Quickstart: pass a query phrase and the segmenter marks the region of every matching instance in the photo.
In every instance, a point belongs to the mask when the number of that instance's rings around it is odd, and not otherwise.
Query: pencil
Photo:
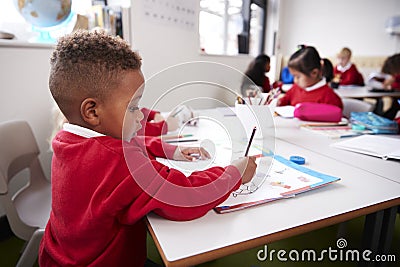
[[[247,148],[245,153],[245,157],[249,156],[248,155],[249,150],[253,139],[255,134],[256,128],[256,127],[255,125],[252,131],[252,132]]]
[[[197,142],[200,140],[196,139],[174,139],[172,140],[167,140],[164,142],[169,143],[173,143],[188,142]]]
[[[192,134],[184,134],[182,135],[161,135],[158,137],[162,138],[163,141],[173,139],[175,139],[187,137],[191,137],[194,135]]]

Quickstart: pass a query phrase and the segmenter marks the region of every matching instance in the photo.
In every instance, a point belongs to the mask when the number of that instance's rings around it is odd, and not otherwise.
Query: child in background
[[[323,68],[322,61],[317,50],[314,47],[301,45],[299,50],[294,53],[289,59],[288,66],[290,71],[294,77],[294,84],[285,94],[285,95],[278,100],[278,106],[290,105],[294,106],[299,103],[308,102],[324,103],[334,105],[343,108],[342,102],[340,98],[327,83],[325,78],[323,76]]]
[[[356,66],[351,61],[351,57],[352,53],[350,49],[345,47],[337,54],[338,61],[338,65],[335,66],[334,71],[334,77],[333,81],[342,85],[353,85],[364,86],[364,80],[362,74],[358,71]]]
[[[395,90],[400,91],[400,52],[399,54],[395,54],[387,58],[384,63],[382,67],[382,73],[387,74],[386,79],[382,83],[384,89],[391,90]],[[392,97],[392,102],[391,107],[382,115],[385,117],[391,119],[396,119],[399,123],[400,120],[397,114],[400,110],[400,105],[399,101],[400,99]]]
[[[243,183],[249,182],[255,173],[256,166],[254,157],[247,157],[236,160],[226,167],[214,167],[194,173],[187,177],[176,169],[171,169],[156,161],[155,157],[165,157],[176,160],[193,160],[196,153],[203,158],[209,158],[209,154],[201,147],[179,147],[161,142],[160,138],[139,136],[135,134],[140,128],[143,114],[138,107],[144,89],[140,58],[124,40],[101,31],[90,32],[80,30],[60,38],[52,55],[49,82],[49,87],[53,97],[68,122],[53,140],[52,179],[52,211],[41,242],[39,254],[39,265],[43,267],[50,266],[146,266],[146,230],[145,217],[150,211],[172,220],[191,220],[202,216],[224,200]]]
[[[250,63],[243,79],[241,87],[241,92],[243,96],[251,96],[256,95],[255,91],[254,84],[260,88],[262,93],[267,93],[271,90],[271,86],[269,78],[264,74],[270,71],[270,57],[263,54],[258,56]]]

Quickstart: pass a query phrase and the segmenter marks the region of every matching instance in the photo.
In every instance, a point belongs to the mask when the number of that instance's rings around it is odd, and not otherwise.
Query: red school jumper
[[[290,105],[294,106],[299,103],[307,102],[311,102],[329,104],[337,106],[343,109],[343,105],[340,97],[326,84],[316,89],[309,91],[307,91],[300,87],[295,83],[285,94],[279,101],[281,106]]]
[[[178,221],[195,219],[202,216],[211,209],[224,201],[232,191],[238,189],[241,183],[240,173],[235,166],[215,167],[199,172],[194,172],[189,177],[156,161],[155,157],[172,157],[176,147],[162,142],[157,138],[136,137],[123,146],[122,141],[106,136],[87,138],[65,131],[60,131],[53,141],[54,154],[52,164],[52,211],[40,246],[39,257],[39,266],[143,266],[146,259],[146,227],[144,217],[151,211],[165,218]],[[169,204],[157,199],[171,195],[171,200],[184,202],[200,200],[203,205],[182,207]],[[171,185],[186,189],[197,187],[181,194],[168,191]],[[212,185],[205,191],[200,189],[205,185]],[[147,194],[149,190],[154,197]],[[125,158],[129,160],[130,164],[126,163]],[[123,156],[125,151],[128,156]],[[142,188],[146,187],[146,193]]]
[[[338,66],[335,66],[334,71],[334,76],[336,75],[340,75],[340,80],[339,84],[342,85],[356,85],[363,86],[364,84],[364,80],[362,74],[360,73],[359,72],[354,64],[352,64],[350,68],[343,72],[342,72],[338,70]]]
[[[153,110],[152,110],[145,108],[141,108],[141,112],[143,113],[144,117],[144,118],[141,122],[142,128],[138,131],[137,135],[155,136],[159,136],[167,133],[168,131],[168,126],[166,122],[166,121],[155,122],[151,121],[154,120],[155,115],[160,112]]]

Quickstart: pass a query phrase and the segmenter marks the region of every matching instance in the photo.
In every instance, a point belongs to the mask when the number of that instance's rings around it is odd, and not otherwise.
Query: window
[[[200,47],[203,52],[209,54],[229,55],[246,54],[256,55],[263,52],[265,44],[265,31],[266,25],[265,21],[266,7],[266,0],[201,0],[200,4],[199,25]]]

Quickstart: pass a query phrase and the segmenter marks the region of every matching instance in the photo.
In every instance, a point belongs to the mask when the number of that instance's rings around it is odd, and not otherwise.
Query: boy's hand
[[[166,122],[168,126],[168,131],[176,131],[180,126],[179,119],[175,117],[169,116],[168,116],[166,120]]]
[[[255,163],[256,157],[252,156],[248,156],[250,157],[245,157],[235,160],[230,164],[238,168],[239,172],[241,173],[242,179],[242,185],[251,181],[255,173],[257,166],[256,161]]]
[[[204,148],[200,147],[177,147],[177,148],[174,153],[173,158],[174,160],[189,161],[194,161],[199,159],[203,160],[212,158],[211,157],[210,155]]]

